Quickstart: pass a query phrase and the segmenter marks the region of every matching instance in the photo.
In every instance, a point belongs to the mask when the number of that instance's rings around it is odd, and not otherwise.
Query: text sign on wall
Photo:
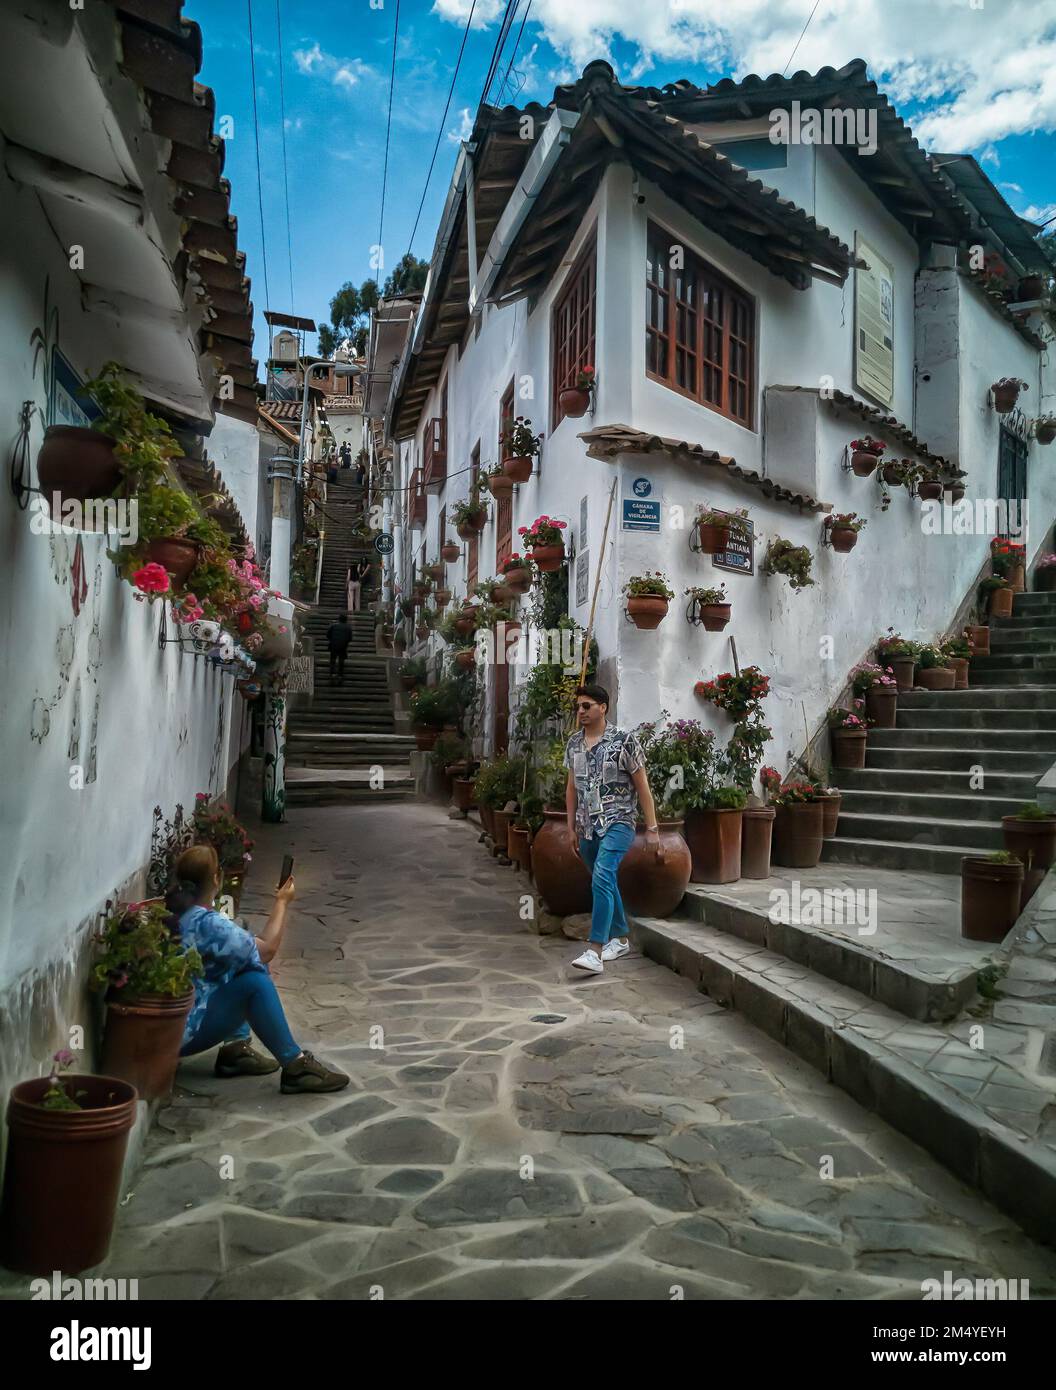
[[[587,603],[589,591],[589,552],[581,549],[576,558],[576,606],[582,606]]]
[[[314,694],[314,665],[312,656],[296,656],[289,659],[287,665],[286,694]]]
[[[750,575],[754,574],[754,524],[751,520],[737,516],[735,525],[731,525],[729,542],[726,550],[712,556],[713,567]]]

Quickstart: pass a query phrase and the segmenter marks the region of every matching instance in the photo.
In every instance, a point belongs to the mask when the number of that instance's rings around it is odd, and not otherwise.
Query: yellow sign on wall
[[[857,388],[887,406],[893,404],[894,365],[893,360],[894,314],[893,267],[856,233],[855,247],[858,258],[867,263],[868,268],[855,270],[855,332],[854,381]]]

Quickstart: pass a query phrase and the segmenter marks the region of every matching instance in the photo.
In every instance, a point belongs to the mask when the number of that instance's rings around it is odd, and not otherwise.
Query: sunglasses
[[[577,711],[588,711],[596,706],[594,702],[587,701],[579,703],[576,706]]]

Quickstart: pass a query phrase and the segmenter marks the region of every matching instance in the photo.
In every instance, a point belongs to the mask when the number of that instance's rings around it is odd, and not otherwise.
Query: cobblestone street
[[[597,978],[569,979],[574,942],[531,934],[520,916],[525,880],[487,857],[473,825],[432,806],[392,804],[293,811],[287,825],[255,827],[258,846],[243,911],[252,926],[287,848],[296,855],[297,901],[275,975],[299,1041],[353,1076],[347,1091],[324,1097],[280,1097],[277,1078],[216,1080],[211,1053],[180,1066],[176,1103],[159,1114],[133,1194],[123,1204],[106,1273],[139,1278],[142,1298],[624,1298],[920,1298],[922,1279],[952,1276],[1029,1278],[1032,1299],[1056,1294],[1056,1258],[909,1142],[751,1026],[655,963],[633,953]]]

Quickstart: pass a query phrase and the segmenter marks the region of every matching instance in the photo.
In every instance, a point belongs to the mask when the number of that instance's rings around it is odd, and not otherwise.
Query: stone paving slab
[[[273,883],[284,851],[296,853],[298,897],[275,977],[297,1036],[353,1077],[346,1092],[321,1097],[281,1097],[275,1077],[217,1080],[210,1055],[181,1064],[175,1103],[160,1113],[132,1192],[125,1194],[106,1274],[141,1279],[140,1297],[242,1299],[565,1299],[920,1298],[921,1281],[944,1273],[1030,1279],[1032,1297],[1056,1297],[1056,1256],[1026,1237],[1012,1220],[766,1032],[653,961],[632,952],[596,979],[571,976],[574,942],[530,931],[520,912],[529,883],[488,856],[472,826],[428,805],[386,805],[296,810],[287,825],[252,827],[258,842],[251,885]],[[243,901],[248,920],[267,904],[267,893],[249,891]],[[723,959],[731,978],[752,978],[732,954]],[[4,1284],[5,1297],[26,1297],[25,1281]],[[822,1010],[804,999],[797,1007],[806,1020]]]

